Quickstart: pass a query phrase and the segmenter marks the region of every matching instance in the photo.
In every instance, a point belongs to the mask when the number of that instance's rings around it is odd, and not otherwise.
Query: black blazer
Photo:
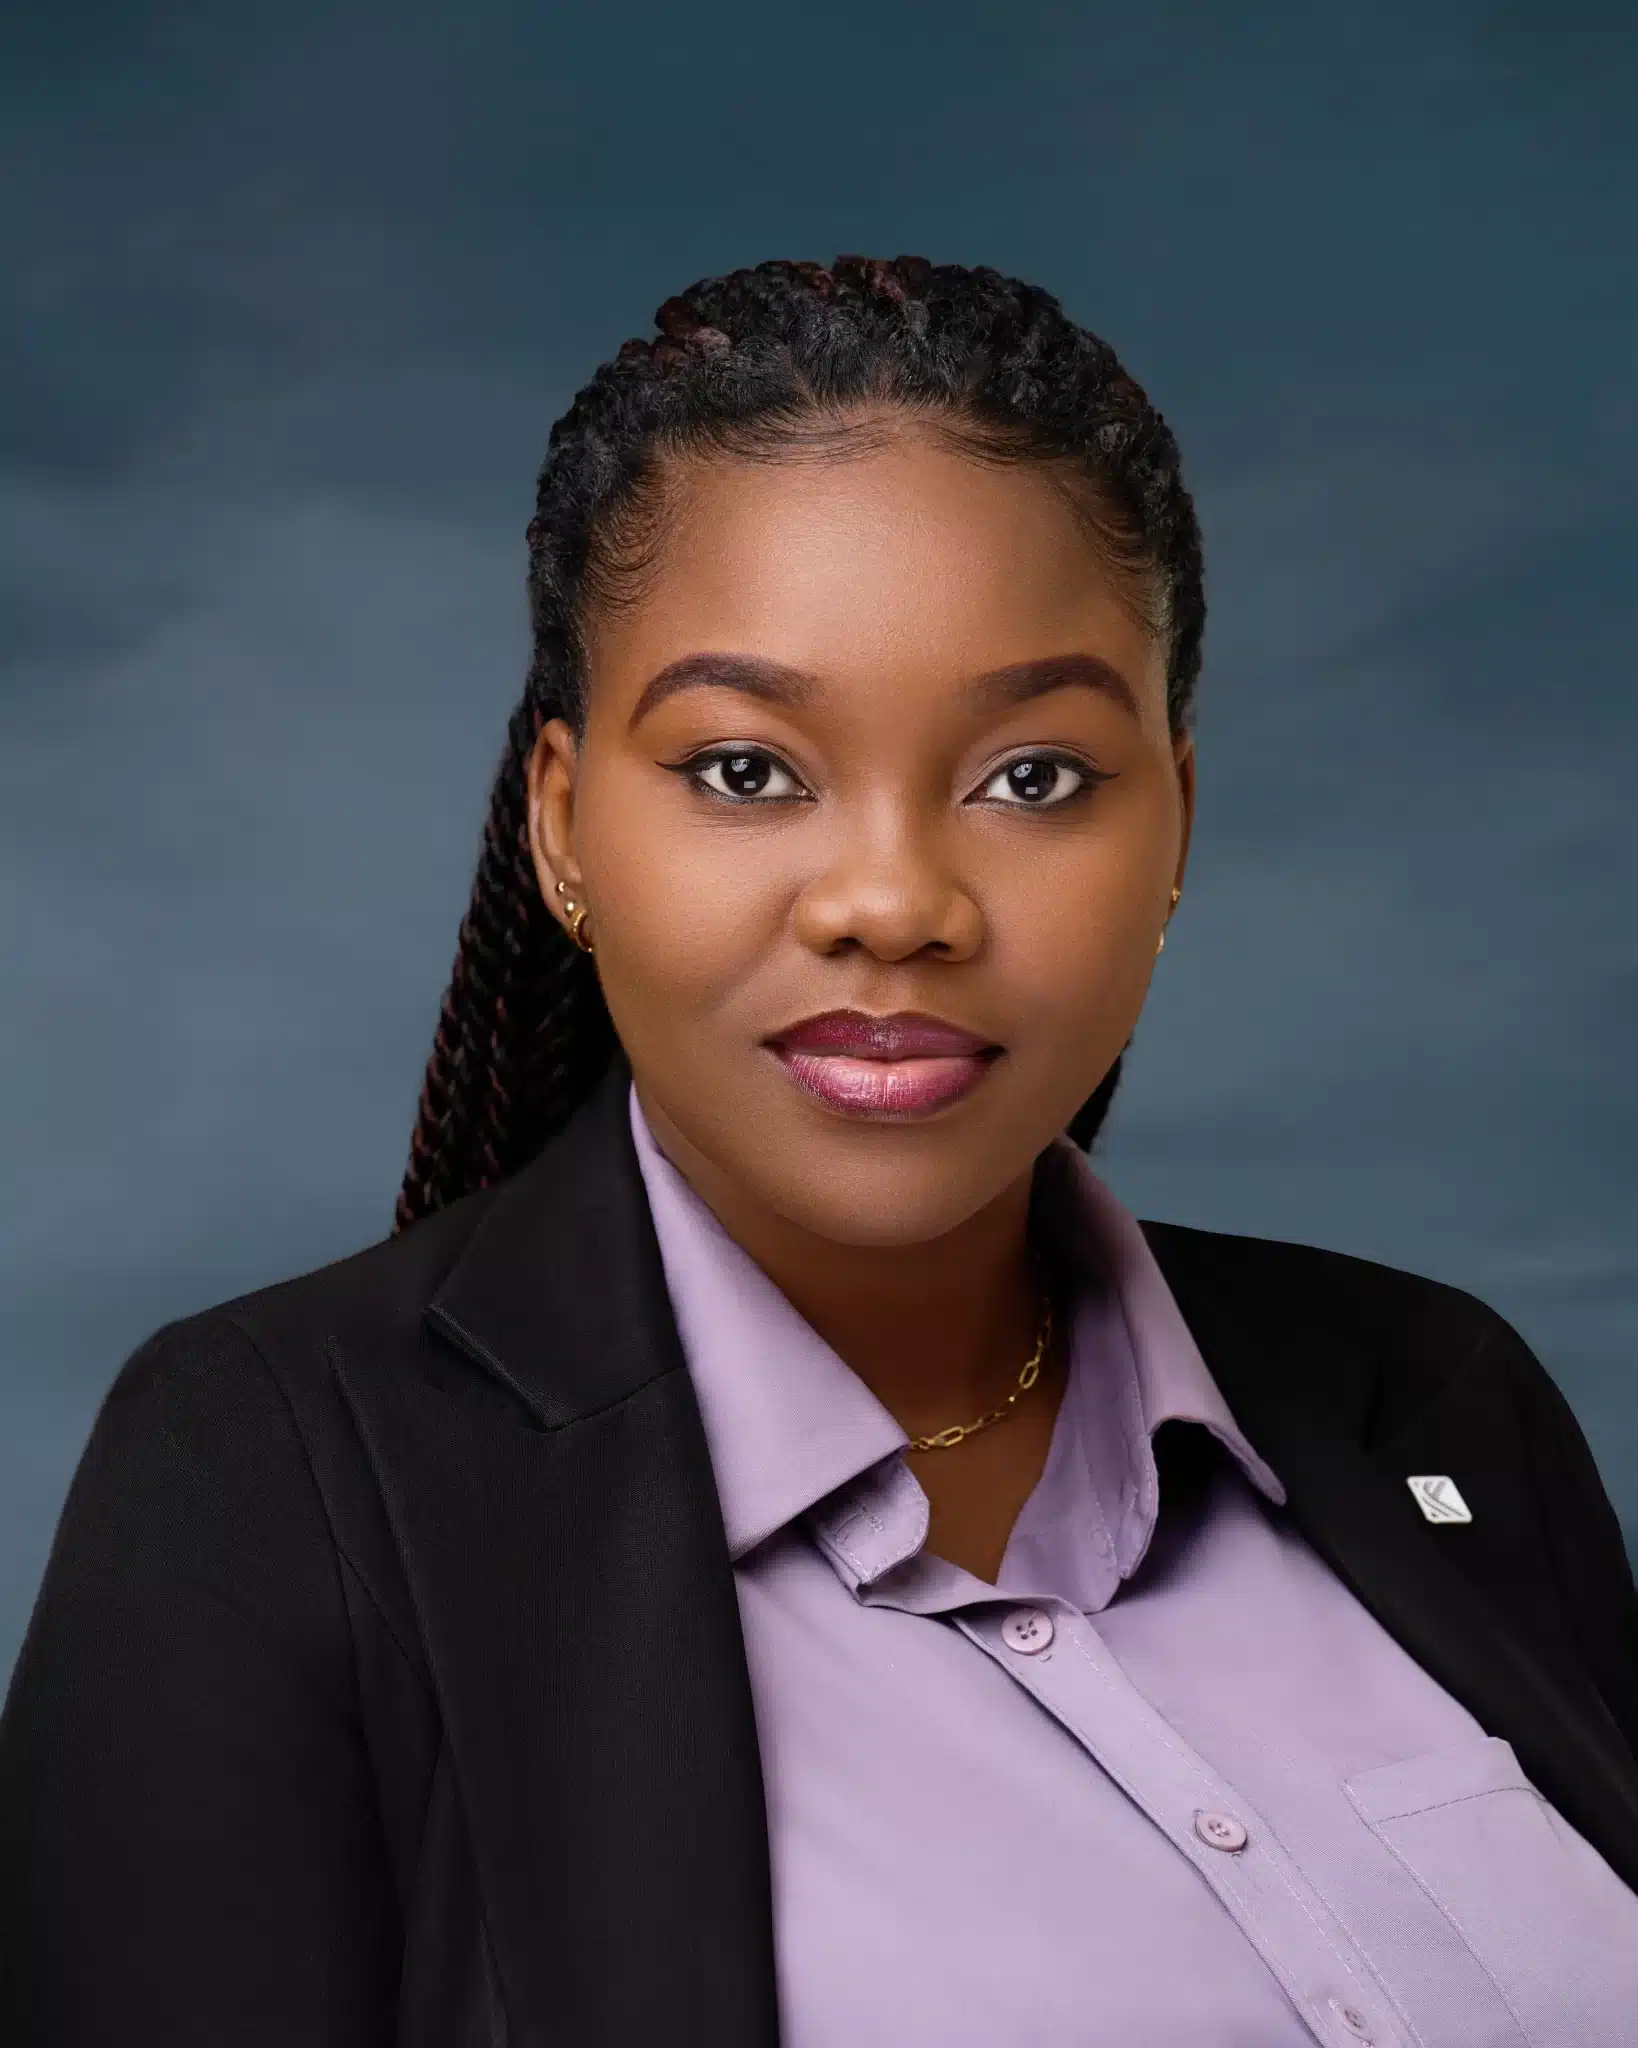
[[[0,1729],[0,2037],[12,2048],[548,2048],[771,2048],[777,2034],[763,1785],[735,1594],[708,1456],[625,1120],[625,1070],[617,1065],[568,1130],[516,1178],[349,1260],[164,1329],[125,1364],[76,1474]],[[1286,1482],[1294,1521],[1390,1632],[1494,1734],[1510,1740],[1537,1786],[1638,1889],[1638,1605],[1617,1525],[1571,1412],[1517,1335],[1489,1308],[1450,1288],[1331,1252],[1148,1224],[1148,1239],[1239,1422]],[[1427,1525],[1403,1480],[1420,1471],[1452,1474],[1473,1511],[1472,1525]]]

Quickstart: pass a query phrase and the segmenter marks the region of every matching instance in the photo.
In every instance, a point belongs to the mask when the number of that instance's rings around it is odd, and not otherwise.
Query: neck
[[[657,1143],[744,1251],[759,1265],[804,1319],[872,1391],[912,1438],[972,1420],[1009,1394],[1039,1335],[1043,1305],[1028,1251],[1028,1223],[1033,1174],[1027,1173],[959,1227],[932,1241],[907,1245],[855,1245],[824,1238],[744,1198],[662,1122],[649,1118]]]

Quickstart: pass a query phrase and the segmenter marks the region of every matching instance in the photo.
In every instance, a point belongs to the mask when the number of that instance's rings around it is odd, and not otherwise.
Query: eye
[[[695,784],[717,798],[735,802],[773,801],[808,794],[792,772],[766,750],[747,748],[721,749],[695,756],[683,766]]]
[[[1062,803],[1090,789],[1097,782],[1109,779],[1084,763],[1066,755],[1042,753],[1015,758],[990,776],[978,794],[983,800],[1016,807],[1048,808]]]

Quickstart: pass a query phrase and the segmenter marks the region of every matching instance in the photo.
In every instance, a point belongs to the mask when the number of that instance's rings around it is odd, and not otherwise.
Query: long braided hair
[[[596,373],[552,429],[528,536],[533,656],[492,792],[476,877],[429,1060],[395,1219],[398,1229],[516,1171],[568,1120],[608,1062],[616,1041],[591,960],[573,946],[541,898],[526,838],[527,767],[542,726],[556,716],[583,730],[587,684],[581,623],[592,605],[618,603],[641,559],[668,461],[700,452],[776,458],[781,448],[840,428],[859,407],[890,406],[913,414],[981,460],[1055,464],[1080,485],[1073,495],[1099,545],[1167,646],[1169,711],[1174,731],[1188,724],[1205,619],[1199,530],[1172,433],[1104,341],[1072,322],[1050,294],[983,268],[844,256],[829,265],[774,260],[699,283],[659,307],[654,338],[629,340]],[[1069,1126],[1077,1141],[1090,1144],[1118,1083],[1119,1060]]]

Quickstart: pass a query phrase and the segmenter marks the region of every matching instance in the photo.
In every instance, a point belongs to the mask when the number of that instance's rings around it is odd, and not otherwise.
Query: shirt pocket
[[[1638,1900],[1583,1838],[1567,1825],[1526,1779],[1508,1742],[1482,1738],[1366,1771],[1344,1781],[1344,1789],[1359,1814],[1450,1922],[1496,1986],[1531,2048],[1577,2048],[1638,2038]]]

